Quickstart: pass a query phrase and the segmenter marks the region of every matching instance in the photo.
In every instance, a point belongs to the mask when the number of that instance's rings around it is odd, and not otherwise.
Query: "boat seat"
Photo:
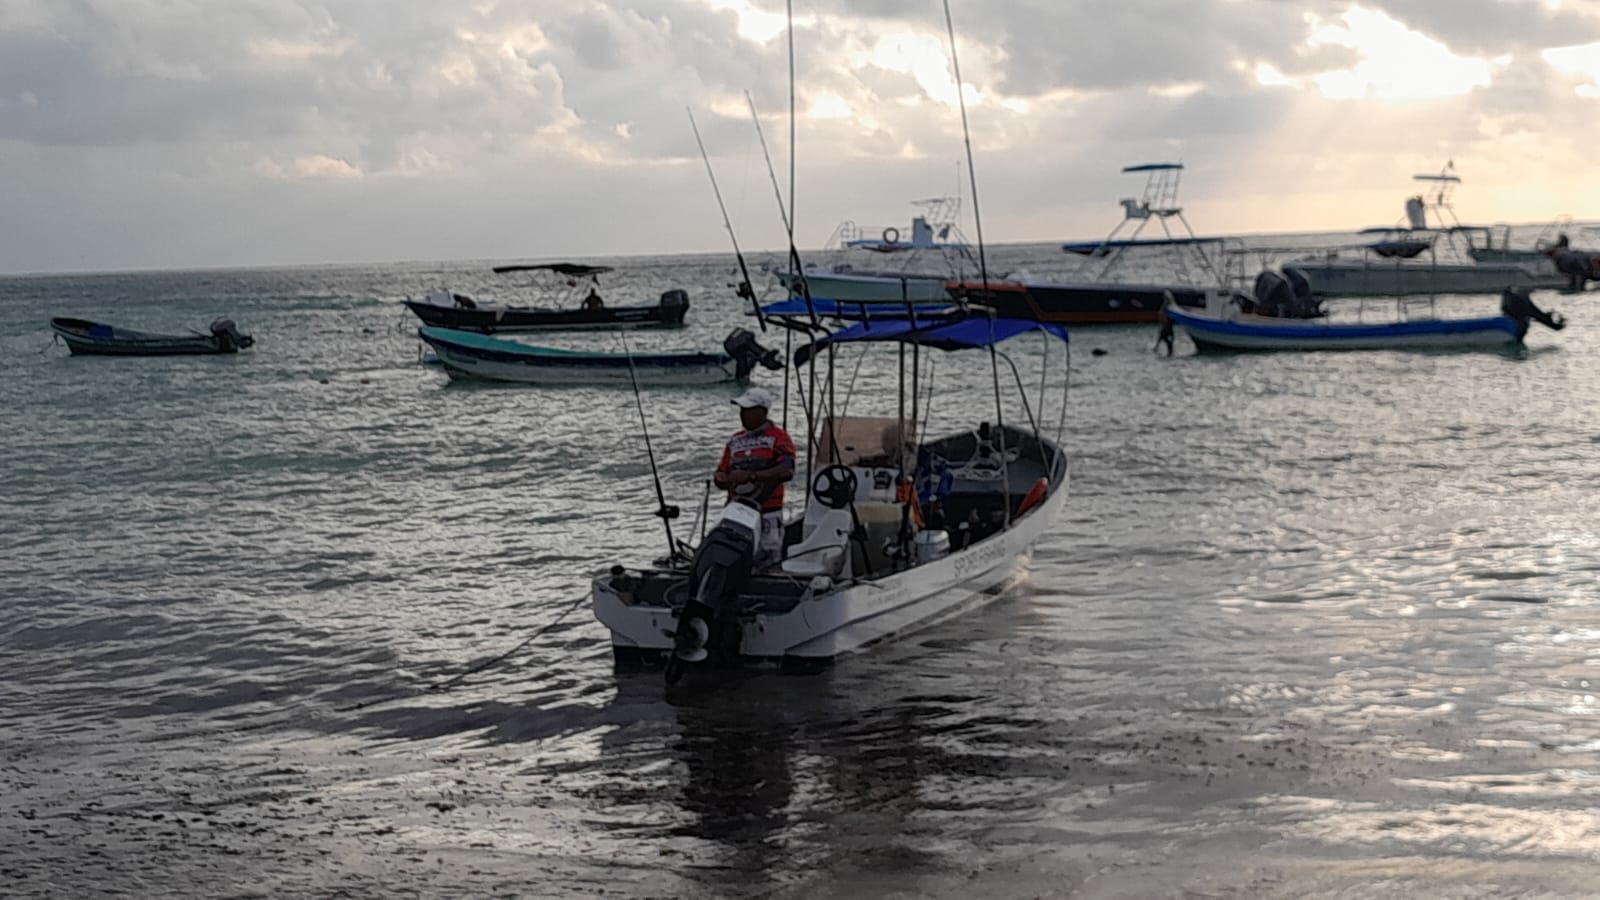
[[[852,518],[849,509],[824,511],[817,519],[814,525],[810,525],[801,541],[788,548],[780,568],[786,574],[808,578],[820,575],[837,578],[844,574],[849,537],[852,527]]]

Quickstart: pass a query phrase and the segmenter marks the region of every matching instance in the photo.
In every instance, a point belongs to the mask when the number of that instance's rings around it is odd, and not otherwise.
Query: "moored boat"
[[[598,276],[613,270],[609,267],[564,263],[498,266],[491,270],[497,274],[530,272],[547,280],[537,286],[553,306],[517,306],[485,304],[463,294],[445,291],[431,292],[422,299],[402,301],[423,323],[436,327],[492,333],[591,330],[682,328],[689,306],[688,294],[680,289],[666,290],[655,305],[608,306],[598,292]]]
[[[999,316],[1068,325],[1147,323],[1157,322],[1164,306],[1171,304],[1183,308],[1203,308],[1208,295],[1222,290],[1180,284],[1058,283],[993,281],[987,284],[969,281],[951,283],[947,287],[951,295],[961,300],[991,306]]]
[[[1413,180],[1430,186],[1430,192],[1407,198],[1403,226],[1366,228],[1361,233],[1370,237],[1369,241],[1285,263],[1283,268],[1306,279],[1318,297],[1395,297],[1446,294],[1496,294],[1508,288],[1535,289],[1565,287],[1570,279],[1559,267],[1552,248],[1512,248],[1509,227],[1494,228],[1461,224],[1454,211],[1450,196],[1461,181],[1451,165],[1439,174],[1414,174]]]
[[[206,333],[194,332],[185,336],[142,332],[75,318],[58,317],[51,320],[51,330],[64,341],[73,355],[128,356],[217,355],[232,354],[254,345],[253,337],[240,333],[233,321],[225,318],[214,320]]]
[[[1121,199],[1124,217],[1102,241],[1063,243],[1062,250],[1076,258],[1072,270],[1050,277],[1020,275],[1002,280],[953,282],[945,287],[956,299],[991,305],[1000,315],[1063,324],[1112,324],[1156,322],[1163,306],[1202,307],[1210,294],[1227,291],[1224,270],[1231,243],[1225,238],[1196,236],[1176,202],[1183,164],[1164,162],[1126,166],[1121,171],[1147,177],[1141,197]],[[1165,253],[1161,280],[1150,280],[1147,274],[1124,278],[1124,262],[1132,253]],[[1161,237],[1143,237],[1144,229],[1152,222],[1160,224]]]
[[[918,201],[913,205],[925,207],[924,214],[913,217],[908,235],[903,235],[898,227],[863,226],[849,220],[838,225],[826,244],[824,252],[839,258],[830,264],[808,265],[798,277],[792,269],[773,269],[773,277],[792,294],[859,303],[923,303],[949,301],[945,283],[977,270],[977,263],[957,223],[960,207],[960,198],[944,197]],[[899,265],[859,265],[847,259],[851,251],[897,260]]]
[[[589,352],[531,345],[474,332],[422,326],[418,332],[419,338],[431,347],[451,379],[547,385],[605,385],[680,386],[713,384],[745,379],[757,365],[778,366],[773,352],[759,346],[747,330],[737,328],[724,343],[724,352]]]
[[[1210,305],[1205,311],[1170,309],[1165,312],[1169,326],[1184,331],[1199,352],[1356,350],[1500,347],[1522,343],[1532,321],[1558,331],[1565,326],[1565,319],[1536,307],[1525,291],[1508,290],[1503,293],[1500,315],[1454,318],[1398,316],[1384,321],[1354,321],[1326,315],[1261,315],[1257,309],[1247,309],[1234,302]],[[1397,309],[1403,312],[1405,303],[1397,300]]]

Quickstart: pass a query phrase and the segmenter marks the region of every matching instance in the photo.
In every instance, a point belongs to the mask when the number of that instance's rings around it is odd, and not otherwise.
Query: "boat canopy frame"
[[[813,300],[805,314],[768,312],[768,320],[804,340],[791,351],[793,365],[785,368],[783,423],[787,429],[791,379],[806,423],[806,485],[811,483],[815,461],[820,457],[837,458],[839,447],[823,447],[825,424],[848,411],[854,390],[854,373],[846,386],[843,404],[839,404],[837,378],[840,351],[861,344],[857,370],[876,344],[897,344],[897,421],[911,423],[913,433],[900,442],[919,445],[926,440],[934,396],[935,358],[931,353],[925,369],[921,349],[946,351],[986,349],[991,353],[994,407],[1003,477],[1009,478],[1004,434],[1005,416],[999,362],[1005,360],[1035,441],[1046,437],[1040,418],[1048,414],[1051,345],[1059,341],[1065,349],[1062,356],[1060,401],[1052,444],[1059,455],[1070,396],[1071,334],[1060,324],[999,317],[989,307],[973,305],[948,309],[930,316],[920,313],[910,304],[900,311],[881,303],[850,318],[823,316]],[[1014,358],[998,349],[999,344],[1030,333],[1041,335],[1040,380],[1037,404],[1029,400],[1029,389]],[[915,475],[915,460],[909,472],[902,452],[899,468],[901,476]],[[1012,526],[1008,508],[1004,526]]]

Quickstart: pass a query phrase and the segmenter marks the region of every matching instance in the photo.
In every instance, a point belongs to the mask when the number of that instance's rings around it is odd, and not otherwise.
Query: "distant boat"
[[[998,316],[1067,325],[1149,323],[1158,321],[1162,309],[1170,303],[1179,307],[1203,307],[1209,294],[1224,293],[1222,289],[1175,284],[1141,284],[1110,282],[1078,283],[1011,282],[996,280],[984,285],[975,281],[952,283],[949,287],[953,294],[969,302],[992,307]]]
[[[763,349],[746,329],[736,329],[724,343],[724,352],[586,352],[531,345],[478,333],[423,326],[417,333],[434,351],[451,379],[547,385],[608,385],[675,386],[702,385],[744,380],[758,364],[774,369],[783,368],[774,351]]]
[[[839,224],[824,251],[842,255],[854,250],[877,255],[883,259],[898,258],[898,268],[880,264],[860,266],[842,259],[831,264],[808,266],[798,278],[790,268],[772,272],[776,280],[794,294],[809,292],[810,297],[852,302],[919,303],[950,301],[945,282],[962,277],[963,271],[976,271],[977,264],[958,224],[960,198],[942,197],[913,202],[927,211],[913,218],[907,235],[897,227],[862,226],[850,220]]]
[[[1121,172],[1146,176],[1142,197],[1121,199],[1124,217],[1102,241],[1063,243],[1062,250],[1079,258],[1073,271],[1049,278],[1018,277],[981,284],[971,279],[946,285],[951,296],[993,307],[999,316],[1062,324],[1107,324],[1156,322],[1164,306],[1202,307],[1210,294],[1229,294],[1222,265],[1230,246],[1224,238],[1196,236],[1176,202],[1183,163],[1163,162],[1125,166]],[[1129,251],[1167,251],[1169,275],[1159,280],[1144,277],[1134,280],[1116,276],[1117,267]],[[1140,237],[1151,222],[1159,223],[1162,237]],[[1200,273],[1188,275],[1191,262]],[[1176,221],[1182,230],[1174,230],[1168,222]]]
[[[141,332],[74,318],[56,317],[51,320],[52,331],[67,344],[70,352],[75,355],[132,356],[210,355],[231,354],[254,345],[253,337],[239,333],[233,321],[225,318],[212,321],[208,333],[193,332],[187,335],[170,335]]]
[[[1171,325],[1186,332],[1198,352],[1354,350],[1463,348],[1513,345],[1522,342],[1532,320],[1559,331],[1565,324],[1564,318],[1541,311],[1523,291],[1506,290],[1502,296],[1501,315],[1464,318],[1400,318],[1383,322],[1333,321],[1318,309],[1300,316],[1262,315],[1233,303],[1213,304],[1203,311],[1168,309],[1165,313]]]
[[[1416,174],[1412,179],[1430,186],[1431,193],[1407,198],[1404,226],[1368,228],[1360,232],[1378,239],[1287,263],[1283,268],[1305,277],[1318,297],[1391,297],[1442,294],[1494,294],[1511,287],[1531,289],[1564,287],[1568,281],[1544,247],[1521,249],[1510,247],[1510,228],[1462,225],[1455,214],[1450,195],[1461,180],[1450,164],[1439,174]]]
[[[761,307],[762,315],[798,319],[813,315],[819,319],[849,321],[907,319],[922,319],[929,320],[958,313],[959,308],[949,303],[908,304],[866,301],[849,302],[830,299],[815,298],[810,301],[796,297],[767,304]],[[754,315],[754,311],[747,311],[746,315]]]
[[[662,293],[656,305],[606,306],[598,291],[598,275],[612,271],[611,267],[564,263],[495,266],[493,273],[534,272],[548,277],[536,283],[536,289],[555,306],[506,306],[481,303],[466,295],[447,291],[431,292],[422,301],[406,299],[403,303],[427,325],[486,333],[587,330],[682,328],[689,305],[687,292],[675,288]]]

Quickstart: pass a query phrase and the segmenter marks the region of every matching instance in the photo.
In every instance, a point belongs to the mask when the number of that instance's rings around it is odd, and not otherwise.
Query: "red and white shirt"
[[[728,441],[717,470],[720,474],[735,471],[759,471],[782,465],[794,468],[797,452],[791,437],[779,426],[770,420],[754,430],[740,430]],[[784,503],[784,485],[778,482],[761,506],[764,512],[781,510]]]

